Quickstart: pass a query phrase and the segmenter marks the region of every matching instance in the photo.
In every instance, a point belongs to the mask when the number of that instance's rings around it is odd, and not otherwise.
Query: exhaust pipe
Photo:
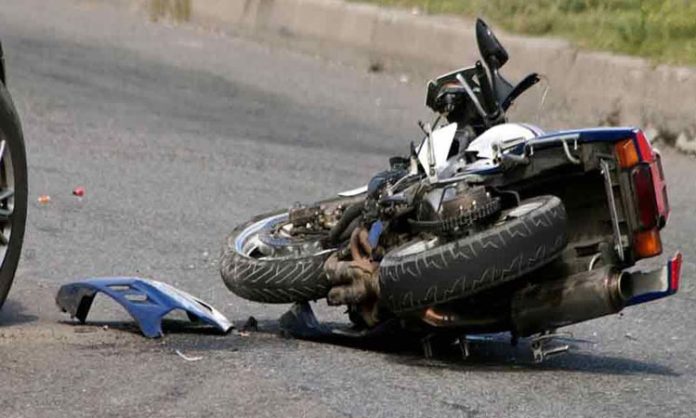
[[[670,296],[678,291],[681,274],[682,254],[678,253],[662,268],[648,271],[636,270],[630,272],[622,272],[610,267],[584,272],[553,281],[547,281],[528,286],[512,294],[508,301],[500,300],[500,305],[492,305],[483,310],[471,309],[455,309],[444,307],[430,307],[422,313],[421,320],[432,327],[456,329],[465,332],[498,332],[508,330],[522,337],[617,313],[627,306],[635,305]]]
[[[528,336],[539,332],[562,327],[607,315],[618,313],[625,307],[632,294],[632,282],[630,274],[615,271],[610,268],[604,268],[572,275],[561,280],[539,283],[516,292],[512,298],[511,307],[511,317],[513,328],[518,336]]]

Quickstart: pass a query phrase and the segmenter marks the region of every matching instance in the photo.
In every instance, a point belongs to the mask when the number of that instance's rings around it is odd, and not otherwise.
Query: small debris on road
[[[79,327],[78,327],[74,329],[74,332],[77,334],[81,334],[97,332],[95,328],[83,327],[85,328]]]
[[[203,357],[199,356],[188,356],[184,354],[179,350],[175,350],[176,354],[180,357],[186,361],[193,362],[198,361],[203,359]]]
[[[374,60],[369,63],[368,70],[369,73],[379,73],[383,71],[384,71],[384,65],[381,61],[377,60]]]
[[[82,197],[85,195],[85,191],[84,187],[77,187],[73,189],[72,193],[73,195],[78,197]]]
[[[48,195],[40,195],[37,200],[38,200],[38,203],[43,205],[47,204],[51,201],[51,197]]]
[[[630,334],[631,333],[627,333],[626,335],[625,333],[625,338],[632,341],[637,341],[638,339]]]
[[[242,328],[241,331],[245,332],[254,331],[258,331],[258,321],[252,316],[250,316]]]

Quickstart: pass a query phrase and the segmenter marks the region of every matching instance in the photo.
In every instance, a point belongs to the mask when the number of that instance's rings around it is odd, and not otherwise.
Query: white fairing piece
[[[436,171],[439,172],[447,166],[447,157],[450,151],[457,129],[457,123],[453,123],[432,131],[432,141],[434,150],[435,164]],[[427,172],[429,165],[428,157],[429,153],[427,140],[422,142],[422,144],[418,153],[418,160]]]
[[[360,187],[353,189],[341,192],[338,193],[338,196],[343,197],[353,197],[367,192],[369,186],[365,185]]]
[[[492,127],[479,136],[471,142],[466,151],[469,152],[476,152],[479,159],[491,159],[495,158],[494,144],[498,145],[498,149],[502,150],[513,147],[543,134],[542,130],[534,126],[515,123],[507,123]]]

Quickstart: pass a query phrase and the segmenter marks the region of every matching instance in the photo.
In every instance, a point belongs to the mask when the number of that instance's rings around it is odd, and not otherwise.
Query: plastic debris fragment
[[[183,353],[179,350],[176,350],[175,353],[180,357],[186,361],[193,362],[198,361],[203,359],[203,357],[201,356],[188,356]]]
[[[191,321],[203,323],[212,326],[224,334],[234,327],[222,314],[208,304],[187,293],[161,282],[134,277],[105,277],[88,279],[64,285],[60,288],[56,297],[56,301],[60,309],[84,323],[95,296],[100,292],[110,297],[125,308],[137,323],[145,336],[152,338],[161,337],[163,334],[161,326],[163,317],[175,309],[185,311]]]

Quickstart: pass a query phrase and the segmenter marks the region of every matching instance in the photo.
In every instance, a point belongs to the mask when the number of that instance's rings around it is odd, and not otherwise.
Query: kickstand
[[[429,359],[433,358],[433,338],[434,334],[429,334],[422,338],[421,341],[421,347],[423,351],[424,358]]]
[[[463,361],[469,358],[470,354],[470,347],[469,342],[466,335],[459,336],[458,343]]]
[[[547,358],[559,354],[567,352],[570,348],[570,345],[566,344],[562,345],[548,346],[555,338],[565,338],[572,337],[572,335],[567,333],[556,333],[552,331],[550,332],[544,333],[536,337],[531,340],[531,347],[533,358],[535,363],[542,363]]]

